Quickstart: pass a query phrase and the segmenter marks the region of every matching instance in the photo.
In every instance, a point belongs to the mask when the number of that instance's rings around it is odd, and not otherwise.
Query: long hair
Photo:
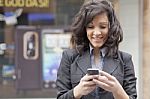
[[[82,53],[83,51],[88,49],[89,47],[89,41],[87,37],[86,28],[88,24],[92,21],[95,16],[99,14],[106,13],[108,18],[110,27],[109,26],[108,34],[108,38],[102,47],[106,47],[107,49],[107,56],[109,56],[116,57],[118,50],[119,43],[123,40],[123,32],[119,22],[116,16],[112,5],[110,1],[104,0],[89,0],[85,2],[84,3],[81,7],[79,11],[76,15],[74,19],[74,21],[71,27],[72,32],[72,36],[70,41],[71,41],[72,48],[74,48],[78,50]]]

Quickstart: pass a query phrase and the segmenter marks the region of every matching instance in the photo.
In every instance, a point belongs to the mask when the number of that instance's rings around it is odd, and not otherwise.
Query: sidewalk
[[[56,96],[56,89],[49,89],[35,90],[30,90],[17,92],[17,89],[16,91],[14,84],[15,86],[14,82],[2,82],[6,84],[2,84],[1,82],[0,87],[0,99],[5,99],[3,98],[8,99],[6,98],[13,99],[17,99],[15,98],[22,99],[26,98],[28,99],[32,98],[32,99],[36,98],[35,99],[39,98],[37,99],[44,99],[42,98],[47,99],[45,98],[50,99],[57,99],[55,98]],[[49,98],[52,97],[54,98]]]

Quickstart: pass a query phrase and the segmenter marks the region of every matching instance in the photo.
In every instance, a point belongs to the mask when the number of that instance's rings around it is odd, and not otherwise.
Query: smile
[[[91,38],[95,41],[100,41],[104,38],[102,37],[93,37]]]

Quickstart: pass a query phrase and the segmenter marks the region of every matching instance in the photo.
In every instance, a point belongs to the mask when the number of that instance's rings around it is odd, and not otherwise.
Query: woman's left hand
[[[100,74],[98,78],[92,80],[98,85],[96,86],[98,86],[104,89],[105,90],[113,93],[114,97],[128,97],[128,96],[118,81],[115,77],[103,71],[100,71]],[[121,98],[122,99],[129,99],[127,98]],[[119,98],[115,98],[115,99],[119,99]]]

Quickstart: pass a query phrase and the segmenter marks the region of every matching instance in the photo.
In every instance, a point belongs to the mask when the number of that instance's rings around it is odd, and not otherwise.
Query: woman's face
[[[94,20],[93,18],[92,22],[89,23],[86,28],[87,35],[87,39],[88,38],[90,42],[94,49],[95,48],[99,48],[103,46],[103,45],[106,41],[108,37],[109,23],[108,18],[106,13],[101,13],[103,14],[100,14],[94,17]]]

